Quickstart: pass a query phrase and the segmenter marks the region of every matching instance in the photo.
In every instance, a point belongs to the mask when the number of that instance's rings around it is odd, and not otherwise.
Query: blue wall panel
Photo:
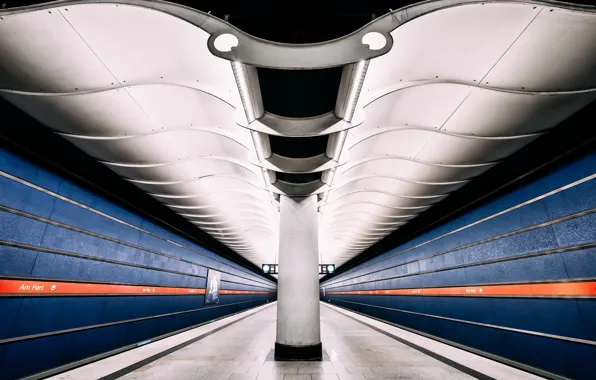
[[[596,248],[589,248],[591,249],[580,250],[566,253],[562,255],[566,270],[568,274],[569,278],[577,278],[596,277]]]
[[[46,229],[47,225],[44,223],[38,222],[34,220],[21,217],[13,214],[0,211],[0,224],[2,227],[0,231],[0,239],[13,242],[17,242],[27,244],[39,245]]]
[[[596,358],[596,347],[592,346],[520,333],[489,328],[450,321],[380,309],[368,306],[360,306],[338,301],[333,301],[338,305],[420,331],[465,345],[469,347],[492,353],[509,359],[544,369],[548,371],[565,375],[575,379],[593,379],[593,368],[592,364]]]
[[[62,181],[59,194],[69,199],[85,205],[94,209],[102,212],[120,220],[137,226],[141,223],[142,219],[141,217],[130,212],[125,209],[98,196],[67,181]],[[81,211],[85,211],[83,208]]]
[[[0,361],[3,365],[0,374],[0,379],[14,379],[29,373],[35,373],[54,366],[58,363],[67,363],[98,354],[118,347],[143,341],[163,334],[217,318],[227,314],[241,311],[264,303],[260,301],[239,305],[212,309],[167,317],[141,321],[95,329],[86,330],[65,334],[36,339],[22,341],[10,344],[0,344]],[[68,349],[56,349],[61,347],[68,347]]]
[[[132,244],[138,244],[140,238],[141,232],[137,230],[107,218],[103,216],[68,202],[57,199],[50,219],[59,222],[83,229],[88,231],[97,233]]]
[[[63,182],[61,178],[49,172],[37,167],[37,166],[24,160],[21,160],[3,149],[0,153],[0,167],[2,171],[9,174],[28,181],[53,192],[58,192]]]
[[[276,284],[203,248],[179,235],[55,175],[39,168],[4,150],[0,150],[0,186],[0,225],[0,278],[39,279],[153,286],[205,288],[208,268],[222,271],[221,289],[261,291],[270,294],[221,295],[219,305],[204,305],[204,295],[178,295],[54,296],[0,297],[0,379],[13,379],[45,370],[107,351],[270,302],[276,300]],[[60,332],[74,327],[82,330],[65,333]],[[50,224],[35,217],[48,219],[59,224]],[[57,198],[52,192],[67,198],[73,202]],[[28,338],[36,334],[48,334],[47,336]],[[137,318],[149,318],[139,321],[129,321]],[[18,242],[19,248],[9,245]],[[103,328],[96,325],[112,324]],[[171,313],[181,314],[160,316]]]
[[[0,309],[2,312],[2,319],[0,325],[0,339],[3,339],[5,337],[9,337],[12,333],[14,326],[18,319],[18,313],[21,307],[23,300],[22,298],[0,298]]]
[[[0,176],[0,205],[17,209],[42,217],[49,217],[52,211],[56,198],[26,186],[7,178]]]
[[[594,317],[596,314],[596,303],[591,300],[583,299],[578,299],[576,303],[581,316],[585,339],[593,340],[596,341],[596,323],[594,323]]]
[[[381,261],[394,254],[430,240],[479,220],[547,193],[594,174],[594,155],[590,155],[569,165],[563,170],[558,170],[495,201],[474,210],[454,220],[417,237],[406,243],[370,260],[367,265]],[[592,180],[583,183],[559,193],[557,193],[537,202],[545,202],[549,204],[567,203],[558,214],[555,207],[552,214],[552,219],[566,215],[564,208],[568,207],[570,213],[585,209],[585,205],[594,204],[596,200],[596,183]],[[467,231],[478,231],[478,240],[482,240],[482,231],[489,228],[491,221],[486,221],[481,224],[443,238],[436,242],[428,243],[425,247],[432,247],[431,244],[439,244],[443,247],[451,247],[450,239],[455,238],[459,239],[466,235]],[[531,203],[518,210],[509,211],[521,215],[535,213],[535,204]],[[353,274],[365,272],[360,266],[345,272]],[[502,222],[495,223],[506,229],[508,225],[508,220],[502,219]],[[507,218],[506,213],[499,218]]]
[[[321,285],[325,290],[323,300],[518,362],[572,378],[593,379],[592,364],[596,359],[596,300],[592,298],[568,298],[441,296],[341,294],[328,294],[328,292],[443,287],[507,283],[520,284],[554,281],[596,281],[596,179],[587,178],[595,174],[596,154],[591,154],[469,212],[375,258],[325,281]],[[573,339],[592,341],[587,343],[578,342]],[[474,322],[493,326],[478,326]],[[537,197],[541,199],[525,203]],[[459,321],[441,319],[451,318]]]
[[[23,249],[13,247],[0,245],[0,268],[2,276],[8,276],[25,277],[30,276],[37,259],[38,251]]]

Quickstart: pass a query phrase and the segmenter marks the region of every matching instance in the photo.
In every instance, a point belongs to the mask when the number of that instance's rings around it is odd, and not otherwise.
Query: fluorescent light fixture
[[[354,66],[352,77],[351,85],[348,92],[347,97],[344,104],[344,109],[342,117],[345,121],[351,122],[355,111],[358,100],[366,74],[369,63],[369,61],[358,61]]]
[[[343,87],[349,86],[346,95],[345,101],[338,100],[336,111],[345,121],[351,122],[356,109],[359,97],[369,64],[369,61],[359,61],[351,67],[352,71],[348,74],[350,79],[350,83],[342,83]],[[326,155],[337,163],[339,163],[347,135],[347,130],[344,130],[330,135]],[[331,189],[335,176],[336,169],[334,168],[322,173],[322,181],[327,184]],[[327,190],[323,195],[323,200],[322,209],[327,202],[330,190]],[[343,75],[345,78],[346,70]]]
[[[254,67],[249,67],[240,62],[234,61],[232,67],[247,120],[249,124],[263,116],[264,112],[263,107],[258,80],[258,76]],[[258,162],[260,163],[272,155],[268,135],[257,131],[250,130]],[[267,189],[274,214],[278,212],[275,197],[271,189],[271,184],[276,181],[275,172],[262,168],[262,173],[264,182]]]

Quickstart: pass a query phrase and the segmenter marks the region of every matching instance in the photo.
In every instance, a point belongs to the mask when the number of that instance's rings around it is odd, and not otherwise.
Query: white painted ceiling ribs
[[[345,38],[314,45],[284,45],[256,39],[205,13],[161,1],[128,0],[100,1],[63,1],[0,11],[0,95],[256,265],[275,262],[278,243],[278,199],[281,194],[300,196],[318,193],[321,261],[341,265],[438,202],[449,202],[447,196],[552,128],[596,98],[596,14],[593,8],[552,2],[492,1],[430,1],[394,11]],[[344,66],[335,111],[314,118],[292,119],[268,113],[263,106],[255,67],[286,69],[313,69]],[[291,137],[330,135],[326,154],[304,159],[287,158],[271,152],[268,135]],[[274,173],[322,173],[321,180],[303,184],[283,183]]]

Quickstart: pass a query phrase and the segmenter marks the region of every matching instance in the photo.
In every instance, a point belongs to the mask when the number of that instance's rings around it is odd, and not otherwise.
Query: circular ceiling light
[[[386,38],[383,34],[376,32],[369,32],[362,37],[362,43],[366,45],[368,45],[370,50],[379,50],[383,48],[384,48],[387,43],[387,39]]]
[[[216,49],[221,52],[231,52],[232,48],[238,46],[238,42],[239,42],[237,37],[229,33],[225,33],[215,38],[214,45]]]

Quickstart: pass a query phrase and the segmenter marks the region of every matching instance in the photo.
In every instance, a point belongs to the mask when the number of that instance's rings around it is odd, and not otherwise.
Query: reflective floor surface
[[[193,379],[216,380],[274,380],[354,380],[377,379],[438,379],[447,380],[472,379],[474,378],[395,340],[340,313],[325,306],[321,306],[321,322],[322,342],[326,354],[323,362],[276,362],[272,360],[272,350],[275,339],[276,321],[276,306],[272,306],[224,329],[124,376],[120,379],[132,380],[143,379],[152,380],[163,379],[180,380]]]

